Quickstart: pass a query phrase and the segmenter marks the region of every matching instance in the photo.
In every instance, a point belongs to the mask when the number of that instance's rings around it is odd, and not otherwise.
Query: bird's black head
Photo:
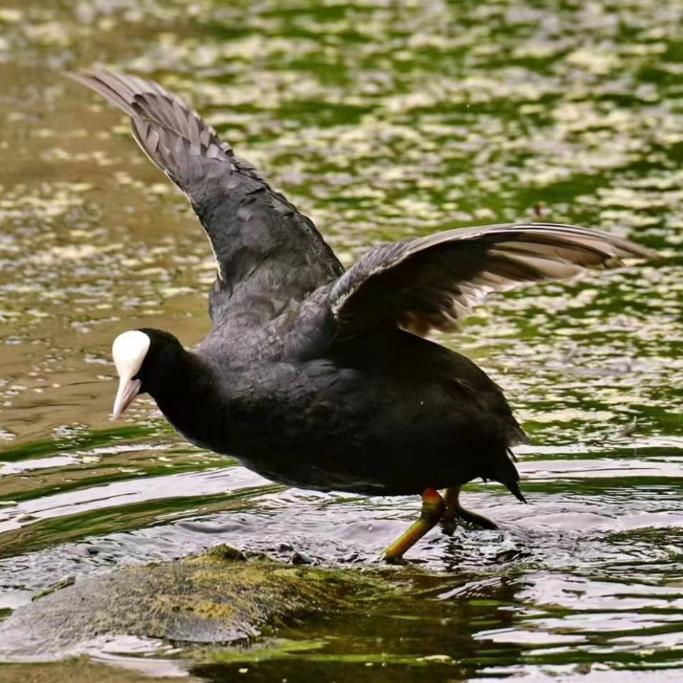
[[[157,391],[174,373],[174,367],[179,356],[185,351],[178,339],[170,333],[160,330],[144,328],[125,332],[119,335],[114,341],[112,348],[113,359],[119,378],[119,385],[113,409],[112,418],[118,419],[139,393],[150,393],[153,397]]]

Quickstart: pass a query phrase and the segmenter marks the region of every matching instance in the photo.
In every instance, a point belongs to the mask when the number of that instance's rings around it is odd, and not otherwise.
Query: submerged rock
[[[246,560],[242,554],[226,546],[220,546],[206,553],[171,562],[121,568],[110,573],[79,580],[74,584],[54,591],[19,609],[0,625],[0,659],[54,659],[88,650],[88,644],[119,636],[131,636],[183,644],[227,644],[246,640],[306,616],[341,608],[350,594],[376,587],[376,582],[356,572],[286,565],[265,559]]]

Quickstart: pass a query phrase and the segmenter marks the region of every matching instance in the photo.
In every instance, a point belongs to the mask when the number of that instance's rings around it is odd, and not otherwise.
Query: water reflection
[[[190,97],[228,139],[317,222],[347,263],[370,243],[466,224],[532,217],[587,224],[635,238],[663,253],[662,262],[511,293],[480,309],[459,334],[438,339],[472,356],[504,387],[535,444],[519,451],[528,506],[519,505],[496,486],[471,485],[467,503],[501,523],[501,532],[458,531],[450,538],[434,532],[412,554],[416,566],[393,571],[406,588],[402,599],[291,629],[257,661],[247,650],[195,670],[212,681],[246,668],[252,680],[393,680],[590,674],[590,681],[622,681],[631,670],[647,681],[679,680],[681,664],[683,518],[681,390],[683,371],[681,311],[683,197],[680,165],[683,122],[678,104],[680,6],[647,0],[616,4],[557,2],[547,6],[525,3],[236,3],[100,0],[88,3],[7,3],[0,10],[0,169],[0,611],[0,617],[55,581],[133,562],[170,559],[222,541],[290,561],[295,551],[318,563],[377,567],[376,554],[416,513],[416,501],[286,491],[223,459],[185,446],[167,427],[150,404],[138,403],[123,427],[108,422],[114,388],[108,345],[121,329],[144,325],[170,329],[191,346],[207,331],[206,292],[213,275],[212,257],[186,204],[136,150],[119,116],[62,78],[59,71],[103,62],[149,74]]]

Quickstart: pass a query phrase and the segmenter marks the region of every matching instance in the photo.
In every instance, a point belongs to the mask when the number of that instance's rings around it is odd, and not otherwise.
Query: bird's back
[[[514,486],[518,477],[508,458],[508,448],[525,438],[498,386],[470,360],[434,343],[400,330],[385,330],[366,339],[358,338],[315,356],[262,359],[256,366],[245,363],[231,367],[230,419],[235,440],[231,452],[255,470],[272,479],[300,487],[385,494],[418,493],[428,487],[456,485],[477,477],[499,479]]]

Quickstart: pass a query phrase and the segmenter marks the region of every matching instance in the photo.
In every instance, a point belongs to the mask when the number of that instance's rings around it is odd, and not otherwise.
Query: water
[[[206,291],[214,275],[210,251],[187,204],[137,150],[120,115],[60,74],[99,62],[153,76],[184,95],[248,158],[314,220],[347,264],[369,244],[461,225],[541,217],[599,227],[637,240],[661,252],[661,262],[510,293],[477,310],[459,334],[437,338],[477,360],[502,385],[534,443],[518,451],[527,507],[495,485],[470,484],[465,503],[501,523],[501,531],[458,531],[452,539],[435,532],[409,554],[415,565],[391,571],[406,588],[402,600],[361,606],[353,616],[328,615],[288,630],[264,652],[208,653],[193,673],[215,682],[246,668],[251,680],[454,680],[590,676],[590,681],[678,681],[683,670],[682,301],[683,147],[681,4],[672,0],[613,2],[369,2],[343,3],[98,0],[78,3],[4,2],[0,10],[0,583],[0,617],[56,581],[129,563],[174,558],[222,541],[289,560],[296,550],[323,564],[365,568],[417,512],[414,498],[377,499],[283,489],[225,459],[191,448],[169,429],[150,402],[138,401],[121,424],[108,421],[115,388],[108,347],[117,332],[143,325],[170,329],[190,346],[207,332]],[[101,657],[140,656],[136,645],[123,643]],[[158,654],[157,674],[170,664]]]

